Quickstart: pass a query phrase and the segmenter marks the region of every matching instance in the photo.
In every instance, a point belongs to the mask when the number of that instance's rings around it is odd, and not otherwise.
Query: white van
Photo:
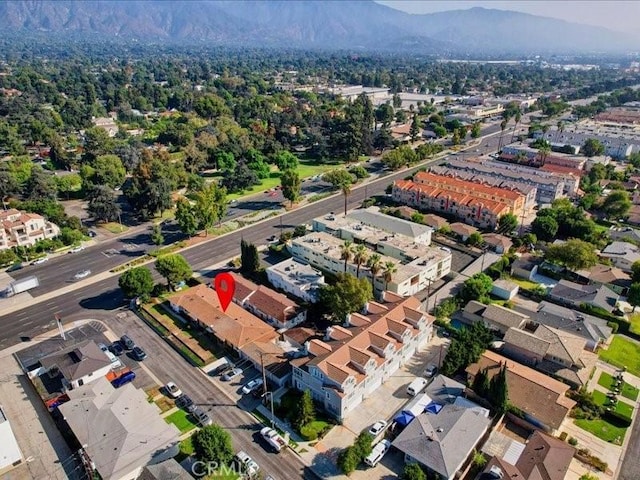
[[[425,378],[417,378],[408,385],[406,390],[408,395],[415,396],[419,393],[426,387],[428,382]]]
[[[390,440],[383,440],[375,445],[372,450],[370,454],[364,459],[365,464],[371,467],[375,467],[389,449],[391,445]]]

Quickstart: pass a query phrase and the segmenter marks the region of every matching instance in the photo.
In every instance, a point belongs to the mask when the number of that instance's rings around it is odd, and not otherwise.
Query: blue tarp
[[[432,402],[425,408],[425,412],[435,414],[439,413],[439,412],[443,407],[442,405],[434,402]]]
[[[402,427],[404,427],[408,425],[415,417],[411,412],[406,411],[402,411],[401,413],[397,415],[394,419],[395,422]]]

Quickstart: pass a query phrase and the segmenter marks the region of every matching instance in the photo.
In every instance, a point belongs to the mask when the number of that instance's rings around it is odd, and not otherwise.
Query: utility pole
[[[283,231],[283,227],[282,216],[279,217],[280,231],[280,237],[282,237]]]
[[[55,318],[56,322],[60,335],[63,340],[63,341],[67,339],[66,338],[62,322],[58,314],[55,314]]]
[[[268,392],[266,377],[266,373],[264,367],[263,357],[264,353],[261,352],[260,355],[261,366],[263,385],[263,396],[267,394]]]

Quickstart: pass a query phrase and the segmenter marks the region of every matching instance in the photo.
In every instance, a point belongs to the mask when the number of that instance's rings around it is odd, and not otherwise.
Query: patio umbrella
[[[425,412],[435,414],[439,413],[439,412],[443,407],[442,405],[434,402],[432,402],[426,406],[425,411]]]
[[[403,411],[394,418],[395,422],[402,427],[406,427],[415,417],[414,416],[411,412],[404,410],[406,411]]]

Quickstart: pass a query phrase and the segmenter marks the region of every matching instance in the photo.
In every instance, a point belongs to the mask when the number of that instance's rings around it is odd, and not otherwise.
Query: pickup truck
[[[275,451],[279,453],[284,447],[285,449],[287,445],[283,438],[278,434],[276,430],[268,427],[264,427],[260,432],[260,433],[263,438]]]

